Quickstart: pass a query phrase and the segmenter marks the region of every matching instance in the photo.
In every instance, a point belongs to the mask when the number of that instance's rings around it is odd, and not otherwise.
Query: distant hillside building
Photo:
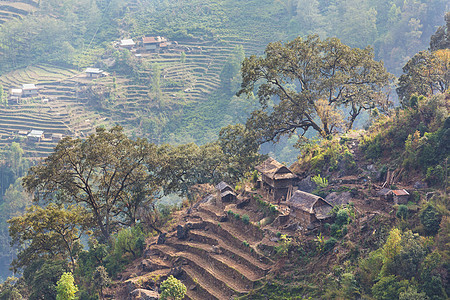
[[[393,199],[395,204],[407,204],[409,200],[410,196],[410,194],[404,189],[400,190],[392,190]]]
[[[142,40],[142,46],[145,51],[154,52],[159,52],[162,43],[163,48],[166,47],[167,47],[167,39],[164,37],[157,36],[155,37],[143,37]]]
[[[119,45],[120,48],[125,49],[129,49],[129,50],[133,49],[136,44],[132,39],[124,39],[123,41],[122,39]]]
[[[40,130],[31,130],[31,131],[27,136],[28,141],[35,142],[39,142],[44,136],[44,131]]]
[[[222,202],[231,202],[235,200],[236,200],[237,196],[232,187],[223,181],[216,185],[216,188],[219,192],[221,197]]]
[[[22,89],[22,96],[25,97],[31,97],[36,96],[39,94],[38,89],[35,84],[23,84]]]
[[[22,89],[14,89],[14,88],[10,90],[10,100],[15,102],[19,102],[20,99],[22,95],[23,91]]]
[[[295,218],[299,220],[300,224],[305,228],[311,227],[314,223],[318,224],[329,221],[331,217],[330,213],[333,207],[329,202],[320,197],[303,191],[297,190],[287,202],[290,209],[290,215]]]
[[[266,190],[271,196],[271,200],[276,201],[289,199],[288,198],[292,195],[294,180],[298,177],[293,173],[288,168],[272,158],[268,158],[268,159],[258,166],[255,169],[261,173],[262,184],[262,188]]]
[[[92,78],[97,78],[105,76],[105,75],[104,71],[98,68],[87,68],[85,71],[87,77]]]

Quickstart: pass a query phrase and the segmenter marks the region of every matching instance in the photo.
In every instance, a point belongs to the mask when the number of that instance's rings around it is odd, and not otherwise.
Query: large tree
[[[8,221],[9,225],[9,232],[12,239],[11,244],[19,246],[19,251],[16,259],[13,260],[12,265],[15,269],[30,265],[35,261],[41,258],[48,259],[53,259],[56,257],[63,260],[70,259],[72,268],[73,268],[77,254],[81,249],[81,236],[86,228],[89,224],[91,218],[84,208],[71,206],[66,209],[52,203],[45,207],[33,206],[29,207],[24,215],[12,218]]]
[[[403,105],[408,106],[408,102],[412,94],[428,96],[438,93],[442,93],[449,89],[450,85],[450,49],[442,49],[432,52],[426,51],[422,51],[413,56],[406,64],[403,68],[404,74],[400,76],[397,91],[397,93]]]
[[[261,142],[277,140],[280,136],[301,130],[303,134],[310,129],[317,131],[323,138],[339,130],[351,129],[355,120],[363,110],[387,106],[387,99],[385,89],[391,77],[382,63],[374,60],[373,50],[369,47],[364,49],[352,48],[343,44],[336,38],[329,38],[322,41],[317,35],[312,35],[305,38],[300,37],[284,44],[280,42],[270,43],[266,48],[264,57],[251,56],[245,59],[242,68],[242,75],[243,79],[239,95],[244,93],[250,95],[256,90],[261,105],[261,109],[254,111],[248,121],[247,125],[258,133]],[[348,121],[344,122],[341,110],[348,112]]]
[[[92,214],[95,227],[93,228],[101,239],[106,240],[122,225],[128,226],[134,224],[137,218],[138,208],[151,204],[155,197],[158,190],[158,185],[156,146],[140,139],[132,140],[124,134],[121,127],[115,127],[109,130],[99,128],[85,140],[75,139],[68,137],[62,140],[56,147],[54,152],[40,164],[31,168],[28,175],[23,179],[25,188],[30,192],[34,192],[35,200],[54,201],[65,203],[72,203],[83,204]]]

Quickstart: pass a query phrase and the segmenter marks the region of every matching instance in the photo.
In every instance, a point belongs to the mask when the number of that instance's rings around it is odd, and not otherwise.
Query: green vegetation
[[[73,300],[77,299],[75,295],[77,293],[78,289],[77,287],[74,283],[74,279],[72,273],[67,272],[62,275],[60,279],[57,283],[56,289],[57,293],[56,300]]]
[[[186,286],[177,279],[175,278],[171,275],[166,280],[161,283],[161,299],[166,300],[164,299],[171,300],[179,300],[183,299],[186,293]]]
[[[85,107],[131,128],[129,137],[119,125],[107,130],[101,126],[83,138],[64,137],[47,159],[35,163],[26,159],[21,144],[7,140],[10,132],[1,131],[1,140],[9,144],[1,152],[0,246],[3,256],[18,254],[11,267],[23,274],[21,279],[10,278],[0,285],[0,299],[73,299],[78,290],[79,299],[105,299],[105,290],[130,263],[143,256],[146,237],[161,233],[161,227],[171,221],[172,207],[157,205],[161,196],[175,193],[185,198],[184,205],[194,204],[200,193],[192,186],[225,180],[245,191],[244,177],[257,178],[249,172],[264,157],[258,153],[265,142],[281,141],[283,146],[296,144],[301,151],[295,172],[311,175],[323,196],[332,191],[359,193],[358,205],[336,206],[332,211],[334,222],[314,230],[312,236],[287,235],[277,232],[278,243],[263,249],[266,245],[239,239],[254,257],[267,253],[277,253],[280,260],[269,281],[260,280],[247,299],[302,298],[447,299],[450,292],[445,275],[449,270],[450,217],[448,195],[448,168],[450,120],[448,106],[448,28],[440,28],[433,37],[429,52],[420,52],[441,16],[445,1],[383,1],[353,0],[342,3],[322,1],[237,1],[233,0],[133,1],[41,0],[19,16],[5,20],[0,29],[0,72],[6,75],[0,79],[0,101],[3,107],[6,89],[39,78],[57,98],[71,98],[66,104],[68,119],[78,118],[68,103]],[[420,189],[413,194],[413,204],[395,206],[375,201],[371,187],[377,184],[363,162],[370,159],[372,169],[381,169],[379,177],[395,171],[396,176],[392,188],[420,179],[426,181],[429,190]],[[110,43],[126,37],[138,38],[156,34],[179,40],[183,52],[151,54],[136,57],[133,52],[118,49]],[[405,65],[397,90],[402,106],[391,111],[385,94],[392,77],[375,57],[384,59],[394,74],[409,56],[413,58]],[[270,233],[273,220],[285,210],[255,195],[258,210],[250,216],[263,216],[258,224]],[[183,299],[188,289],[171,275],[165,282],[153,281],[160,286],[162,299]],[[70,78],[87,65],[101,67],[113,75],[83,83],[85,79]],[[366,110],[370,113],[370,128],[358,139],[349,131]],[[359,174],[356,187],[337,187],[336,179]],[[251,217],[228,210],[228,216],[248,226]],[[72,130],[76,132],[95,127],[90,124]],[[6,253],[9,241],[18,249]],[[34,193],[34,206],[27,192]],[[4,223],[9,219],[9,237]],[[39,103],[38,99],[28,99],[28,103]],[[147,136],[153,143],[135,136]],[[89,238],[87,247],[80,241]],[[318,136],[311,140],[311,130]]]

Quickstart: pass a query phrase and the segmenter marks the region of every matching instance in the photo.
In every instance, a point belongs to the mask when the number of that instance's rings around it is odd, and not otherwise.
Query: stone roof
[[[256,167],[256,171],[257,170],[266,176],[272,179],[291,179],[297,177],[296,175],[291,172],[288,168],[274,159],[270,157],[268,159],[261,164]]]

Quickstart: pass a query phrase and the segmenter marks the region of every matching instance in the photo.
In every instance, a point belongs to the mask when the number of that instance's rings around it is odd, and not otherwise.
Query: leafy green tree
[[[409,286],[406,291],[400,293],[399,296],[399,300],[426,300],[430,299],[426,296],[425,292],[421,292],[419,293],[415,287]]]
[[[162,300],[179,300],[183,299],[185,295],[187,290],[185,285],[180,281],[171,275],[166,279],[166,280],[162,282],[160,287],[161,289],[161,296],[160,296]]]
[[[85,140],[75,139],[68,137],[62,140],[56,147],[54,153],[38,165],[31,168],[28,175],[23,179],[25,188],[30,192],[35,192],[35,201],[57,201],[63,203],[83,204],[93,217],[93,228],[99,237],[106,241],[118,229],[119,225],[133,225],[137,220],[138,208],[150,205],[156,197],[159,187],[158,183],[156,146],[142,139],[132,140],[124,134],[122,128],[117,126],[108,131],[98,127],[95,133],[91,135]]]
[[[398,299],[400,293],[405,291],[410,284],[407,280],[400,280],[394,275],[389,275],[381,278],[377,283],[373,285],[372,290],[372,294],[376,300],[387,300]]]
[[[23,300],[24,298],[20,293],[19,289],[17,288],[18,278],[12,277],[8,277],[4,282],[0,284],[0,300]]]
[[[450,66],[450,49],[445,49],[432,52],[422,51],[413,56],[405,65],[402,70],[404,74],[400,76],[398,84],[397,93],[404,106],[408,106],[408,101],[413,94],[428,96],[430,96],[436,93],[444,93],[450,86],[450,78],[449,74]]]
[[[224,179],[229,180],[232,182],[236,182],[243,178],[244,174],[254,169],[254,166],[263,160],[264,156],[259,154],[259,145],[256,137],[253,132],[249,130],[242,124],[238,124],[234,125],[230,125],[221,129],[219,135],[219,140],[218,142],[223,153],[223,158],[226,165],[225,170],[221,170],[224,175]]]
[[[56,289],[57,293],[56,300],[73,300],[77,299],[75,295],[77,293],[78,289],[77,285],[74,283],[74,279],[72,273],[68,272],[64,272],[57,284]]]
[[[104,299],[103,290],[106,287],[110,284],[110,279],[107,273],[105,268],[102,266],[98,266],[100,267],[97,267],[93,275],[93,284],[95,288],[98,292],[99,294],[99,298],[103,300]]]
[[[12,239],[11,244],[20,246],[20,250],[16,259],[13,260],[12,265],[15,269],[30,265],[40,257],[50,259],[57,257],[64,259],[69,259],[74,267],[77,254],[81,249],[81,245],[80,238],[91,220],[91,216],[81,207],[70,206],[66,209],[51,203],[46,207],[32,206],[27,209],[25,214],[21,216],[13,218],[9,220],[9,232]]]
[[[68,261],[59,259],[55,257],[47,259],[39,258],[31,262],[31,264],[24,268],[23,275],[25,282],[30,293],[29,300],[38,300],[43,299],[56,300],[57,291],[56,290],[56,284],[64,272],[69,272],[67,262]]]
[[[298,130],[302,130],[303,134],[310,129],[317,131],[322,137],[326,137],[338,130],[344,129],[339,116],[339,109],[346,108],[350,116],[345,129],[351,129],[355,120],[363,110],[386,106],[387,100],[384,94],[384,90],[389,81],[391,76],[385,69],[382,62],[375,61],[372,49],[368,48],[364,49],[351,48],[343,44],[336,38],[330,38],[323,41],[317,36],[313,35],[304,39],[299,37],[290,42],[283,44],[279,42],[269,44],[266,48],[264,57],[251,56],[243,61],[242,74],[243,79],[239,95],[244,93],[250,95],[256,89],[262,108],[253,112],[246,126],[257,131],[261,142],[277,140],[284,134],[291,134]],[[270,103],[275,100],[275,104]]]
[[[431,203],[430,203],[423,209],[420,215],[420,220],[427,234],[435,235],[438,232],[442,217],[441,215]]]

